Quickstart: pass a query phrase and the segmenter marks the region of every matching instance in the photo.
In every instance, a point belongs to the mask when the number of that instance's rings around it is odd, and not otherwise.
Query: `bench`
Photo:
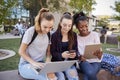
[[[120,76],[117,76],[113,75],[109,72],[102,69],[101,69],[97,75],[98,80],[120,80]],[[80,74],[79,78],[80,76],[80,80],[82,80],[83,76],[83,74]]]
[[[10,71],[6,71],[0,72],[0,80],[11,80],[9,79],[14,80],[25,80],[27,79],[23,79],[19,74],[18,76],[18,70],[12,70]],[[112,75],[111,73],[102,69],[103,70],[100,70],[97,76],[98,78],[98,80],[120,80],[120,75],[119,77],[117,76]],[[80,74],[80,80],[82,80],[82,74]]]
[[[6,71],[0,72],[0,80],[30,80],[28,79],[24,79],[19,75],[18,74],[18,70],[9,70],[11,71]]]

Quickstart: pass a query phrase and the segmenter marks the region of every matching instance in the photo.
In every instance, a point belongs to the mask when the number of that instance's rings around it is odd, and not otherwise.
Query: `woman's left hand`
[[[102,54],[103,52],[99,49],[100,50],[96,50],[93,54],[99,58],[100,60],[102,56]]]

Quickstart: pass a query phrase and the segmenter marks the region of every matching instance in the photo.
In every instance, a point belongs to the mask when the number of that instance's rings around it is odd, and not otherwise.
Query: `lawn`
[[[7,49],[12,50],[16,52],[16,55],[10,58],[3,60],[0,61],[0,71],[11,70],[17,69],[19,60],[18,50],[20,43],[20,39],[0,39],[0,49]],[[111,48],[115,47],[116,49],[117,45],[106,44],[102,44],[103,48],[103,51],[108,53],[116,55],[116,56],[120,56],[120,53],[115,53],[106,51],[105,49],[109,47],[110,48]]]
[[[7,59],[3,60],[0,60],[0,71],[10,70],[17,69],[19,60],[18,50],[20,43],[20,39],[0,39],[0,49],[7,49],[12,50],[16,52],[16,55]]]
[[[111,52],[106,50],[106,48],[117,48],[117,45],[109,44],[102,44],[102,48],[104,53],[108,53],[118,56],[120,56],[120,53],[116,52]]]

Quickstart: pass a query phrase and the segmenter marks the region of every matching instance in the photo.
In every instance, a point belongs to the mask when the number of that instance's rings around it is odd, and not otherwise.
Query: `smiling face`
[[[88,28],[88,24],[87,20],[83,20],[85,21],[79,21],[78,25],[77,26],[77,27],[79,31],[81,36],[85,36],[89,34]]]
[[[61,28],[61,30],[63,33],[67,33],[71,30],[72,26],[72,20],[70,19],[63,18],[60,24]]]
[[[54,20],[49,20],[51,21],[44,19],[42,19],[41,24],[41,30],[43,34],[47,34],[45,33],[51,32],[49,31],[53,28]]]

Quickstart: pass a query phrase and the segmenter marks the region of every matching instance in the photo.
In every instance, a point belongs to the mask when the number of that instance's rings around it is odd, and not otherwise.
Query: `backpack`
[[[28,43],[28,47],[35,39],[38,34],[35,29],[31,40],[29,44]],[[51,35],[49,31],[47,34],[48,35],[49,43],[50,41]],[[22,41],[24,34],[23,34],[21,38],[20,45],[22,42]]]

